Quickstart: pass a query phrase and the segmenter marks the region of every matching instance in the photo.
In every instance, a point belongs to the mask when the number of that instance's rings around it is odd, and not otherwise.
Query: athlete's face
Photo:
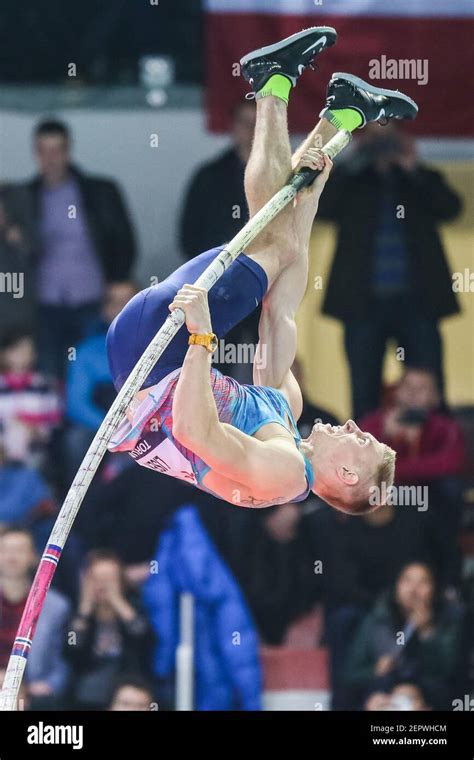
[[[377,472],[382,462],[385,447],[369,433],[364,433],[352,420],[348,420],[343,426],[333,426],[328,424],[316,423],[313,428],[309,440],[313,450],[312,462],[315,476],[315,485],[313,489],[316,494],[331,504],[331,497],[335,496],[339,499],[341,493],[350,494],[351,489],[360,488],[366,481],[368,485],[375,480]]]

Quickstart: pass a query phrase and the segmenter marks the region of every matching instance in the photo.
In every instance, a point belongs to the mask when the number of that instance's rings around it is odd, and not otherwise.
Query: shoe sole
[[[366,90],[372,94],[379,95],[383,95],[390,98],[393,97],[400,99],[409,104],[415,109],[415,116],[418,112],[418,106],[413,100],[403,93],[396,90],[393,90],[377,87],[366,82],[360,78],[354,75],[345,73],[338,72],[332,74],[331,81],[335,79],[342,79],[350,82],[359,87]]]
[[[296,41],[303,39],[312,35],[317,31],[323,36],[326,34],[336,35],[336,39],[331,44],[335,44],[337,37],[336,29],[329,27],[311,27],[294,34],[277,43],[255,50],[243,57],[240,61],[241,66],[245,65],[256,58],[263,57],[279,51],[288,45]],[[328,46],[326,46],[317,52],[320,52]]]

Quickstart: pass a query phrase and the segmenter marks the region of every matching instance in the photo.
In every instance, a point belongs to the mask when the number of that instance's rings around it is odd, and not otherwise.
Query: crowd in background
[[[420,164],[413,141],[395,129],[366,131],[350,161],[335,169],[321,200],[320,216],[336,224],[337,244],[323,310],[343,322],[353,393],[353,414],[360,426],[397,450],[396,486],[416,487],[417,501],[409,506],[388,500],[380,510],[350,519],[312,496],[304,505],[289,504],[264,510],[241,510],[163,475],[135,466],[128,454],[106,454],[81,509],[41,615],[21,695],[25,709],[173,710],[174,657],[179,637],[179,596],[191,590],[196,600],[196,706],[200,709],[259,709],[262,696],[261,645],[328,649],[333,709],[452,709],[453,700],[473,691],[473,589],[460,543],[468,509],[463,498],[473,472],[461,418],[449,409],[445,395],[439,319],[458,310],[437,225],[458,215],[461,201],[440,174]],[[39,174],[31,181],[3,187],[0,197],[0,272],[24,273],[21,298],[5,291],[0,297],[0,673],[5,668],[34,571],[61,502],[92,439],[114,397],[105,348],[107,326],[138,289],[131,276],[136,257],[134,228],[116,183],[89,175],[72,163],[70,134],[65,124],[49,120],[38,125],[33,138]],[[246,220],[243,174],[251,143],[255,117],[254,104],[244,103],[235,110],[232,143],[224,154],[202,167],[190,182],[180,218],[183,255],[189,258],[232,237]],[[382,364],[386,343],[394,337],[406,350],[404,369],[396,388],[383,387]],[[306,400],[299,426],[305,437],[316,420],[336,423],[334,416]],[[229,343],[257,342],[258,311],[226,338]],[[251,379],[251,366],[225,366],[223,370],[244,382]],[[298,364],[293,368],[304,389],[311,381]],[[406,216],[401,224],[393,210],[402,202]],[[237,204],[244,212],[237,220],[229,210]]]

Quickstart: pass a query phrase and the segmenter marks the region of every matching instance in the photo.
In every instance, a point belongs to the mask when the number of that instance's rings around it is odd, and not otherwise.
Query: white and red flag
[[[213,131],[227,130],[233,106],[249,88],[238,72],[238,61],[246,53],[255,48],[268,44],[308,26],[321,25],[335,27],[338,33],[338,43],[317,58],[318,73],[304,75],[292,97],[294,107],[290,109],[290,125],[293,131],[302,132],[309,130],[322,106],[327,82],[334,71],[350,72],[385,88],[400,89],[416,100],[420,109],[418,118],[413,125],[413,133],[428,136],[467,137],[473,134],[472,121],[469,117],[474,63],[474,0],[347,0],[205,0],[206,22],[207,89],[206,93],[209,125]]]

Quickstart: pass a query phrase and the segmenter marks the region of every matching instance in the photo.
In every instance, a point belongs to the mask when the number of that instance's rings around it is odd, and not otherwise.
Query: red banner
[[[419,104],[419,116],[410,128],[416,134],[426,136],[473,137],[472,90],[474,19],[469,16],[444,18],[403,16],[389,17],[380,14],[369,16],[346,16],[260,12],[211,11],[207,13],[206,25],[207,77],[206,100],[209,128],[214,131],[228,130],[233,107],[250,89],[239,73],[238,61],[247,52],[280,39],[308,26],[323,25],[335,27],[338,33],[337,44],[317,58],[318,72],[306,71],[291,96],[289,115],[291,131],[306,132],[313,126],[324,103],[327,82],[333,72],[349,72],[382,87],[403,90]],[[211,9],[218,3],[212,0]]]

